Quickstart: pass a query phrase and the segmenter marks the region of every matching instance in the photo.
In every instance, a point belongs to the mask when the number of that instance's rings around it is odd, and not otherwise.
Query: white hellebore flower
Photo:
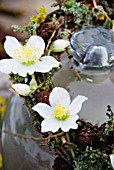
[[[30,86],[26,85],[28,84],[23,84],[19,83],[17,84],[13,84],[12,87],[17,93],[23,96],[28,96],[31,92]]]
[[[4,44],[4,46],[6,53],[13,59],[4,59],[0,61],[0,71],[4,73],[8,74],[12,72],[15,74],[17,74],[17,73],[21,76],[26,77],[27,73],[31,75],[36,71],[37,72],[45,73],[50,71],[53,67],[57,67],[59,66],[59,62],[57,60],[50,56],[46,56],[40,57],[43,55],[45,47],[45,43],[43,39],[39,36],[34,35],[30,37],[26,45],[22,46],[16,38],[11,36],[6,36],[6,40]]]
[[[66,49],[70,44],[71,43],[67,40],[57,39],[59,40],[56,40],[51,44],[50,49],[52,52],[64,52],[65,51],[65,47]]]
[[[52,91],[49,97],[49,101],[51,106],[48,105],[44,103],[39,103],[32,108],[33,110],[38,112],[44,119],[41,124],[41,130],[42,132],[46,132],[50,131],[55,132],[59,130],[60,127],[64,132],[70,131],[69,130],[70,128],[75,129],[79,128],[78,127],[78,123],[77,125],[76,122],[79,118],[80,117],[76,114],[81,110],[82,104],[87,98],[84,96],[78,96],[73,100],[71,104],[70,103],[70,97],[68,92],[63,88],[59,87],[55,87]]]
[[[110,157],[111,163],[114,170],[114,154],[111,154]]]
[[[30,85],[18,83],[17,84],[13,84],[11,87],[19,94],[23,96],[27,96],[34,92],[34,90],[36,90],[38,86],[36,80],[33,78],[32,78],[29,84]]]

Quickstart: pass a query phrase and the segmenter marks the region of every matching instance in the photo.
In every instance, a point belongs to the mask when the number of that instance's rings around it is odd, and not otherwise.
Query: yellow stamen
[[[26,45],[22,46],[22,55],[25,57],[30,57],[31,56],[33,52],[31,47],[26,47]]]
[[[25,45],[20,49],[16,49],[13,55],[14,58],[18,59],[21,63],[26,64],[32,64],[41,57],[39,48],[33,48],[29,46],[29,47]]]
[[[62,104],[59,104],[54,108],[54,112],[53,110],[55,118],[57,118],[59,120],[64,120],[68,118],[68,110],[63,107]]]

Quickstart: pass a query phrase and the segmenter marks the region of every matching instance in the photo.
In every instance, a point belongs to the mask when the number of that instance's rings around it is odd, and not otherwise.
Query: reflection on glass
[[[73,54],[74,62],[77,67],[79,70],[88,71],[104,71],[112,67],[113,67],[114,63],[113,59],[114,55],[114,44],[112,40],[112,32],[102,27],[96,27],[92,26],[90,27],[84,27],[79,31],[75,33],[74,34],[71,39],[71,49],[72,47],[71,53]]]

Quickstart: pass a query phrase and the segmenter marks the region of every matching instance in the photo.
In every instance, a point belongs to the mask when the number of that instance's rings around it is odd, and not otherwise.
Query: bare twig
[[[92,0],[94,7],[97,8],[97,5],[96,0]]]
[[[72,58],[69,58],[70,63],[71,63],[73,68],[75,72],[75,74],[79,81],[80,79],[81,81],[81,77],[76,68],[72,60]]]
[[[104,10],[102,10],[102,11],[104,15],[109,21],[112,25],[112,21]],[[97,5],[96,0],[92,0],[94,7],[94,8],[99,10],[99,6]]]
[[[69,142],[64,143],[69,146],[67,147],[71,146],[75,148],[77,148],[77,145],[73,144],[75,143]]]
[[[103,11],[103,13],[107,19],[108,19],[111,24],[112,24],[112,21],[109,17],[105,11]]]
[[[59,153],[60,155],[62,155],[63,158],[65,158],[65,160],[67,160],[70,163],[68,160],[70,160],[70,155],[68,153],[66,149],[66,148],[64,148],[61,144],[59,147],[58,146],[56,151],[57,151],[57,153]],[[66,158],[67,158],[67,159]]]
[[[67,143],[66,142],[65,136],[61,136],[62,145],[63,144]]]
[[[19,92],[18,94],[12,87],[13,84],[15,84],[15,82],[11,82],[8,87],[9,90],[13,93],[19,96]]]
[[[48,50],[53,38],[54,37],[57,30],[55,29],[52,34],[51,38],[49,40],[45,50],[45,56],[47,54]]]
[[[52,135],[52,134],[45,138],[34,137],[32,136],[28,136],[21,134],[17,133],[13,133],[7,130],[0,130],[1,133],[5,133],[14,137],[18,137],[26,139],[30,139],[34,141],[48,141],[50,139],[56,138],[57,137],[65,135],[64,134],[64,132],[62,132],[58,134]]]
[[[46,55],[49,49],[50,43],[51,45],[52,39],[53,39],[55,35],[58,30],[63,24],[60,24],[53,32],[49,40],[45,50],[45,55]]]

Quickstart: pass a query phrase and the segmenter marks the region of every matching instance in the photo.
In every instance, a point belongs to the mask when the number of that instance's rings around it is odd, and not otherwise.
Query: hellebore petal
[[[4,48],[6,52],[9,56],[13,58],[14,57],[13,54],[14,54],[16,49],[17,49],[21,50],[22,46],[18,40],[14,37],[10,36],[6,36],[6,40],[4,44]]]
[[[77,129],[78,128],[78,124],[76,122],[79,118],[79,116],[77,115],[73,116],[69,116],[68,119],[67,119],[64,121],[62,121],[61,128],[64,132],[66,132],[70,130],[71,129]]]
[[[39,103],[32,108],[33,110],[38,112],[40,115],[41,116],[44,118],[53,118],[52,111],[53,113],[52,107],[51,107],[48,105],[44,103]]]
[[[2,59],[4,60],[0,60],[0,72],[2,72],[6,74],[8,74],[12,72],[15,74],[19,72],[17,71],[21,71],[21,64],[18,60],[12,59]]]
[[[43,39],[39,36],[34,35],[30,37],[26,45],[28,47],[30,47],[34,49],[40,47],[39,49],[40,53],[41,56],[44,52],[45,47],[45,43]]]
[[[41,124],[41,128],[42,126],[41,130],[42,132],[46,132],[51,131],[54,133],[58,131],[61,125],[61,121],[59,121],[53,117],[53,118],[48,119],[44,119]]]
[[[49,97],[49,100],[52,107],[57,106],[55,105],[61,104],[65,107],[68,107],[70,104],[70,96],[68,92],[63,88],[59,87],[55,87],[52,91]]]
[[[82,103],[88,99],[88,98],[84,96],[78,95],[72,102],[68,109],[69,109],[69,110],[72,116],[73,115],[74,115],[80,111],[82,106]]]
[[[65,51],[65,47],[66,49],[70,44],[71,43],[67,40],[57,39],[59,40],[55,40],[54,43],[53,41],[50,47],[50,50],[53,52],[64,52]]]
[[[111,154],[110,156],[110,160],[113,168],[114,170],[114,154]]]
[[[25,84],[17,83],[19,84],[13,84],[12,87],[17,93],[23,96],[28,96],[29,95],[31,91],[29,86]]]

